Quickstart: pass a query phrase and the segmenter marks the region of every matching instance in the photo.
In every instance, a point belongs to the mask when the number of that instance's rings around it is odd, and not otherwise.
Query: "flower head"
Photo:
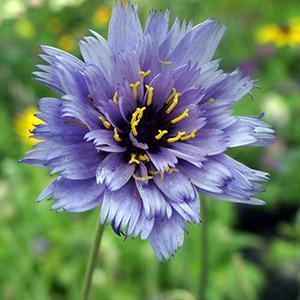
[[[273,140],[272,129],[256,117],[238,117],[232,115],[231,106],[251,90],[255,82],[241,76],[238,70],[227,74],[218,69],[218,61],[210,61],[225,30],[217,21],[210,19],[196,26],[176,19],[169,29],[169,10],[164,14],[152,11],[143,30],[137,15],[137,7],[123,2],[114,5],[109,26],[108,41],[94,31],[94,37],[87,37],[79,43],[83,61],[63,51],[47,46],[41,46],[45,54],[40,56],[50,65],[38,65],[42,72],[36,72],[37,79],[59,93],[60,98],[44,98],[40,100],[38,117],[47,123],[36,126],[33,135],[42,141],[36,145],[37,149],[30,152],[23,162],[48,168],[59,175],[43,192],[39,198],[41,200],[50,195],[55,202],[52,209],[79,212],[90,210],[101,205],[101,222],[110,223],[116,233],[134,237],[140,234],[142,239],[148,239],[159,259],[168,258],[183,244],[186,222],[200,223],[198,192],[218,198],[241,203],[262,204],[254,196],[261,191],[261,185],[256,182],[267,180],[267,173],[250,169],[224,154],[227,148],[246,145],[265,146]]]

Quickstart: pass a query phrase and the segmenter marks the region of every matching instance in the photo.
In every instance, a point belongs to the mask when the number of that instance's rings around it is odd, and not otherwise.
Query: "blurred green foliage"
[[[277,142],[268,149],[241,148],[230,151],[234,157],[254,168],[264,169],[271,173],[271,181],[261,198],[268,203],[265,207],[248,207],[207,199],[208,215],[209,247],[209,276],[207,294],[209,300],[299,299],[300,279],[300,215],[299,210],[300,180],[300,46],[276,48],[272,45],[261,45],[255,39],[256,32],[269,23],[284,26],[291,18],[300,17],[300,2],[295,0],[255,0],[251,1],[223,0],[202,1],[196,0],[176,0],[167,1],[151,0],[135,1],[140,5],[139,12],[144,21],[151,8],[166,9],[169,5],[173,19],[177,14],[182,19],[191,19],[196,23],[212,16],[227,24],[228,30],[215,57],[222,57],[221,67],[230,72],[239,65],[245,74],[258,79],[259,89],[253,90],[253,99],[247,97],[236,106],[236,113],[244,115],[258,115],[265,110],[267,121],[273,125],[277,132]],[[0,299],[8,300],[13,299],[33,300],[38,299],[78,299],[98,212],[97,210],[83,214],[57,214],[49,210],[50,203],[35,204],[38,195],[50,180],[46,171],[20,165],[16,162],[29,147],[15,131],[15,119],[26,108],[36,104],[40,97],[55,95],[50,90],[33,81],[31,74],[39,60],[39,43],[62,47],[79,56],[76,39],[88,34],[88,27],[106,36],[107,22],[112,1],[80,0],[0,0],[0,83],[0,246]],[[156,259],[148,243],[138,239],[125,241],[107,228],[104,237],[100,261],[93,280],[92,299],[111,300],[160,299],[164,300],[197,299],[199,285],[199,276],[202,265],[200,244],[201,226],[189,225],[189,232],[183,247],[170,262],[160,264]]]

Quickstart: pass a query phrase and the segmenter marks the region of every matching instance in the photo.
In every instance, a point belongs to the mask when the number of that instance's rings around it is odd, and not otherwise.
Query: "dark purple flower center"
[[[174,87],[172,92],[164,102],[161,109],[155,108],[152,103],[155,92],[153,87],[143,83],[145,77],[150,74],[150,70],[146,72],[141,71],[141,81],[130,84],[132,91],[132,101],[137,101],[137,109],[132,113],[130,123],[123,132],[119,132],[117,128],[113,128],[115,141],[121,145],[127,148],[129,164],[134,163],[138,165],[142,162],[148,167],[150,159],[145,151],[157,151],[162,146],[168,146],[173,143],[180,141],[186,141],[195,137],[197,129],[191,132],[179,131],[174,130],[174,125],[184,120],[189,117],[189,108],[176,109],[182,95]],[[104,117],[98,117],[106,129],[113,130],[111,125]],[[118,93],[116,91],[113,97],[113,103],[117,106],[119,105]],[[140,100],[138,90],[142,87],[144,90],[144,98]],[[168,172],[170,170],[164,170]]]

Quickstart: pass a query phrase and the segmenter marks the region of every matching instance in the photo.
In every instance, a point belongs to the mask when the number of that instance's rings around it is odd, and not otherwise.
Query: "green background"
[[[222,58],[221,67],[228,72],[240,66],[245,74],[258,79],[259,89],[253,90],[254,98],[247,97],[235,107],[235,113],[243,115],[259,115],[263,110],[266,114],[265,119],[276,129],[277,142],[268,149],[239,148],[229,152],[233,157],[254,168],[265,170],[271,173],[271,180],[261,198],[267,202],[267,206],[259,207],[237,205],[206,198],[208,213],[206,220],[208,227],[208,262],[209,266],[207,296],[208,300],[249,300],[256,299],[289,300],[300,299],[300,215],[299,211],[300,177],[300,46],[277,48],[271,45],[259,45],[255,39],[255,34],[262,26],[272,23],[282,26],[291,18],[300,16],[300,1],[266,0],[240,1],[236,0],[219,0],[207,1],[189,0],[153,1],[133,1],[139,4],[139,13],[143,22],[151,8],[165,9],[170,5],[172,20],[176,15],[181,19],[192,19],[195,24],[213,16],[227,24],[228,29],[214,58]],[[0,299],[44,300],[53,299],[79,299],[81,287],[99,210],[81,214],[56,213],[50,210],[51,202],[36,203],[37,196],[50,181],[47,171],[18,164],[17,160],[31,147],[24,143],[14,128],[15,119],[28,106],[35,105],[40,97],[55,95],[50,90],[32,80],[31,74],[39,60],[39,44],[57,45],[62,36],[67,36],[75,40],[88,34],[88,27],[106,36],[107,26],[94,20],[95,11],[104,5],[110,8],[113,1],[66,1],[71,4],[64,6],[65,1],[19,0],[0,0],[0,7],[0,147]],[[170,262],[158,263],[148,242],[137,239],[125,241],[113,233],[110,227],[105,230],[100,257],[93,280],[91,299],[112,300],[128,300],[143,299],[164,300],[197,299],[199,291],[199,274],[203,265],[201,258],[201,226],[189,225],[184,245]],[[77,47],[72,52],[79,55]]]

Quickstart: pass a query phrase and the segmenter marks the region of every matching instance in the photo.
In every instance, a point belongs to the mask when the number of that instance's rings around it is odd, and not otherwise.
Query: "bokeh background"
[[[237,113],[244,115],[258,115],[265,111],[265,118],[277,131],[277,141],[267,149],[240,148],[230,152],[234,157],[254,168],[263,169],[271,173],[271,181],[267,186],[267,191],[260,197],[268,203],[263,207],[236,205],[206,198],[208,212],[205,221],[208,227],[208,260],[209,268],[207,294],[207,300],[295,300],[300,299],[300,215],[299,207],[300,185],[300,0],[253,0],[249,1],[229,0],[170,0],[135,0],[139,5],[140,16],[144,21],[151,8],[166,9],[169,5],[173,19],[177,14],[182,19],[192,19],[195,24],[212,16],[227,24],[228,29],[215,57],[222,57],[221,67],[228,72],[239,66],[245,75],[258,79],[259,89],[253,90],[253,98],[247,97],[235,107]],[[88,34],[89,27],[105,35],[113,1],[95,0],[0,0],[0,218],[0,299],[44,300],[53,299],[78,299],[99,211],[95,210],[84,214],[57,214],[50,210],[51,203],[36,204],[37,196],[50,180],[47,171],[18,164],[18,160],[34,141],[28,138],[30,128],[39,121],[33,115],[39,98],[55,94],[32,79],[32,72],[40,61],[38,44],[52,45],[79,55],[76,40]],[[95,272],[91,299],[112,300],[158,299],[165,300],[196,300],[199,292],[199,274],[203,265],[201,257],[201,226],[191,225],[183,247],[170,262],[160,264],[156,259],[148,243],[138,239],[125,241],[107,228],[104,236],[100,260]]]

